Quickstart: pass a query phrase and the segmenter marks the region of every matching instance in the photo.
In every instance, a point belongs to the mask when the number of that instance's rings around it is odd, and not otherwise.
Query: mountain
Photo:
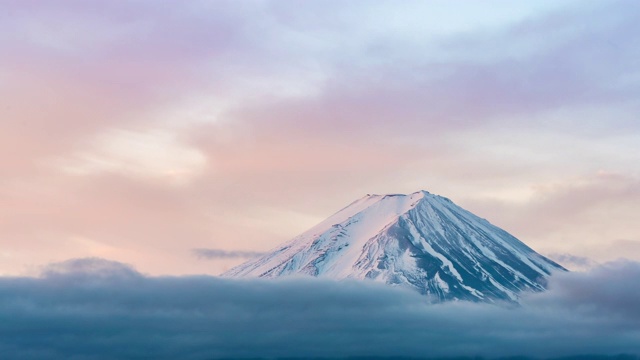
[[[409,286],[426,295],[431,302],[462,300],[491,302],[500,301],[516,302],[520,291],[541,291],[545,289],[547,277],[554,271],[566,271],[563,267],[539,254],[508,233],[458,206],[449,199],[424,191],[406,195],[368,195],[354,202],[311,229],[265,255],[247,262],[230,270],[222,275],[233,277],[276,277],[298,274],[339,279],[369,279],[390,284]]]

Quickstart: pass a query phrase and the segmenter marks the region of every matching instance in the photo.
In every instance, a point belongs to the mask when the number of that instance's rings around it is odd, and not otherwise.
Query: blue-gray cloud
[[[587,269],[595,266],[598,264],[596,261],[587,257],[573,255],[571,254],[558,253],[549,254],[550,258],[560,263],[569,267],[569,268],[573,267],[582,268],[582,269],[587,268]]]
[[[263,255],[263,252],[251,251],[229,250],[198,248],[192,250],[193,254],[199,258],[204,259],[218,259],[241,258],[251,258]]]
[[[640,288],[636,285],[640,274],[640,263],[620,262],[605,265],[586,273],[563,274],[552,278],[549,292],[526,296],[521,307],[509,308],[485,304],[455,303],[428,305],[417,293],[370,282],[347,281],[343,282],[303,278],[279,280],[236,280],[204,276],[174,277],[146,277],[126,265],[94,259],[71,261],[51,267],[39,278],[0,278],[0,351],[6,359],[122,359],[143,358],[166,359],[210,359],[214,358],[392,356],[427,357],[476,356],[493,357],[523,355],[538,357],[559,357],[584,354],[612,355],[621,353],[640,354]]]

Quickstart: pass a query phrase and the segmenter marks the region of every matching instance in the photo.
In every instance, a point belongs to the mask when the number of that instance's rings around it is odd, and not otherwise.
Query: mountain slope
[[[456,205],[446,198],[421,191],[407,195],[366,195],[288,243],[263,256],[232,269],[223,275],[237,277],[274,277],[297,274],[335,278],[370,279],[387,283],[413,287],[434,302],[450,300],[493,301],[500,300],[517,301],[518,293],[525,290],[544,291],[547,276],[556,270],[564,270],[561,266],[540,255],[510,234]]]

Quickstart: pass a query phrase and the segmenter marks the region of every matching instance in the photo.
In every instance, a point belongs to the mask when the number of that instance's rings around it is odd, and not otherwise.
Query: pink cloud
[[[524,241],[543,248],[546,252],[555,253],[571,252],[573,255],[584,256],[600,261],[614,260],[620,257],[635,259],[640,258],[640,229],[635,218],[640,202],[640,181],[635,177],[611,173],[601,173],[592,176],[571,179],[534,188],[534,195],[530,201],[518,203],[490,200],[467,200],[463,202],[469,209],[478,213],[492,214],[493,222],[515,234],[519,234]]]

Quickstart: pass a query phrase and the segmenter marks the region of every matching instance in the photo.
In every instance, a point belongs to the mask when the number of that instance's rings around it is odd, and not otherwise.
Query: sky
[[[533,248],[573,269],[584,269],[621,258],[640,261],[640,61],[639,1],[402,1],[175,1],[0,0],[0,275],[9,276],[1,286],[41,286],[37,277],[50,264],[78,258],[102,258],[134,266],[137,276],[201,274],[216,275],[299,234],[366,193],[411,193],[422,189],[442,195],[516,236]],[[193,280],[182,280],[170,285],[180,287]]]

